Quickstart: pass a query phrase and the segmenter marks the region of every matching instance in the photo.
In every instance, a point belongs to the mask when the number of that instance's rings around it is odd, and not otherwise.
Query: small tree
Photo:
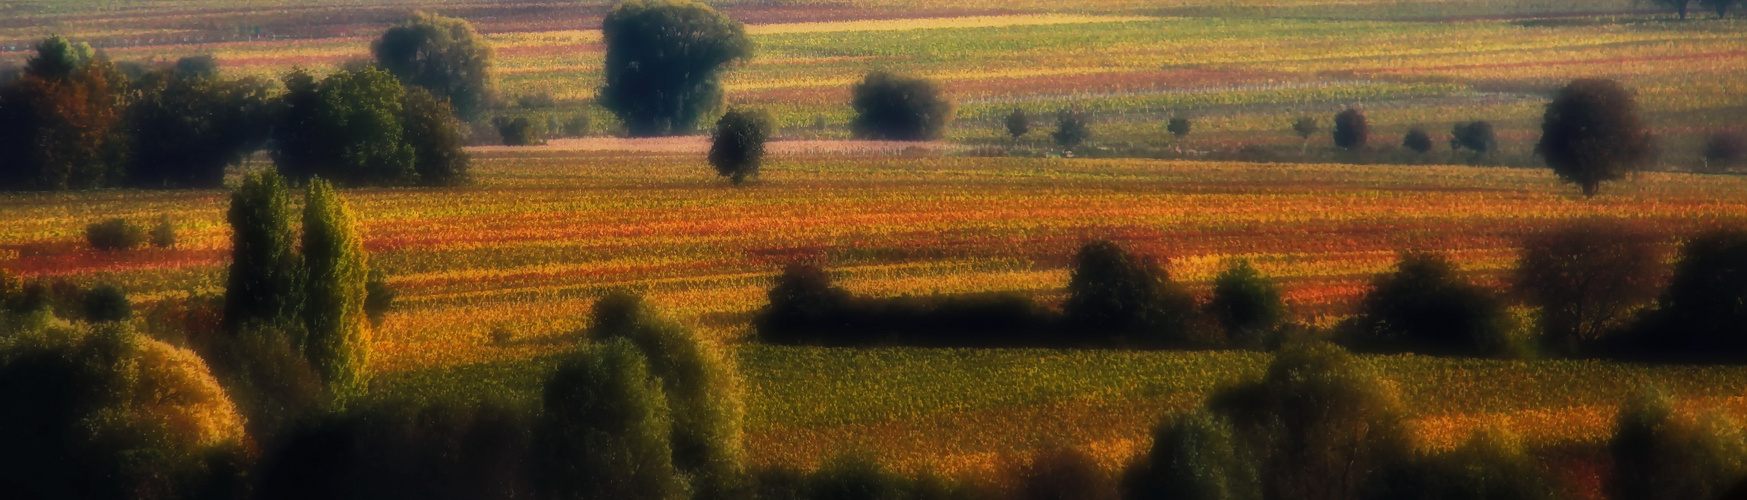
[[[1063,310],[1069,321],[1085,330],[1110,334],[1146,334],[1136,343],[1144,345],[1183,343],[1191,338],[1194,298],[1174,283],[1159,262],[1151,258],[1132,255],[1111,241],[1099,240],[1085,244],[1075,256]]]
[[[852,88],[852,106],[856,114],[850,123],[853,137],[864,139],[912,141],[939,140],[952,120],[956,105],[936,83],[926,79],[901,76],[882,71],[874,71]]]
[[[1019,138],[1029,133],[1032,127],[1031,118],[1022,108],[1016,108],[1004,118],[1004,124],[1006,129],[1012,140],[1016,143]]]
[[[148,237],[145,229],[123,218],[114,218],[89,225],[86,230],[87,243],[94,249],[110,251],[117,250],[129,250],[138,248],[147,243]]]
[[[1349,107],[1335,116],[1334,120],[1333,139],[1336,146],[1350,150],[1354,150],[1364,147],[1368,139],[1369,130],[1367,120],[1362,111],[1353,107]]]
[[[668,404],[660,383],[650,375],[646,359],[629,340],[616,339],[599,346],[587,347],[561,364],[546,381],[542,398],[543,409],[534,431],[534,463],[537,469],[536,481],[547,498],[608,498],[632,500],[678,500],[686,497],[686,485],[673,466],[670,439],[672,424]]]
[[[1310,137],[1319,132],[1319,126],[1317,120],[1313,117],[1306,116],[1297,118],[1292,125],[1292,130],[1302,139],[1301,150],[1301,155],[1306,151]]]
[[[1557,175],[1569,182],[1578,184],[1585,196],[1593,196],[1602,182],[1618,179],[1631,172],[1645,167],[1650,161],[1652,149],[1651,136],[1640,119],[1638,108],[1630,92],[1612,80],[1596,79],[1578,79],[1562,88],[1547,107],[1542,127],[1543,133],[1536,150]]]
[[[821,268],[813,264],[797,263],[786,266],[768,293],[768,303],[758,314],[753,323],[761,341],[784,345],[816,343],[820,340],[809,329],[814,325],[828,323],[842,313],[851,298],[849,292],[833,284],[829,275]]]
[[[1497,355],[1506,353],[1511,346],[1509,335],[1510,323],[1502,303],[1489,291],[1471,284],[1460,276],[1459,269],[1442,255],[1416,252],[1402,254],[1393,272],[1379,276],[1372,281],[1370,289],[1361,300],[1360,313],[1355,319],[1359,344],[1388,349],[1397,349],[1426,354],[1461,355]]]
[[[1403,141],[1403,146],[1417,153],[1423,154],[1428,152],[1432,149],[1433,145],[1432,141],[1429,135],[1423,128],[1417,127],[1412,127],[1405,135]]]
[[[1708,138],[1703,153],[1706,164],[1707,170],[1723,170],[1740,164],[1743,159],[1747,159],[1747,134],[1736,132],[1718,132]]]
[[[1254,463],[1240,445],[1230,422],[1224,418],[1202,410],[1167,419],[1155,429],[1151,449],[1128,468],[1123,481],[1123,498],[1130,500],[1175,499],[1190,500],[1258,500],[1262,498],[1261,478]]]
[[[459,116],[469,121],[477,118],[495,101],[496,83],[493,73],[493,50],[484,38],[476,33],[471,24],[464,20],[416,11],[405,23],[389,29],[371,45],[376,64],[406,84],[419,87],[448,102]]]
[[[366,297],[364,309],[373,327],[378,327],[385,321],[387,313],[393,311],[398,295],[398,291],[388,283],[387,278],[379,269],[370,269],[366,283]]]
[[[1234,263],[1215,278],[1212,298],[1207,305],[1209,315],[1218,321],[1224,331],[1228,345],[1255,349],[1267,347],[1274,333],[1285,319],[1287,310],[1278,286],[1262,275],[1246,261],[1241,260]]]
[[[517,117],[513,118],[499,117],[494,122],[504,145],[509,146],[528,146],[545,144],[545,132],[543,124],[528,117]]]
[[[226,331],[234,335],[251,325],[283,327],[301,323],[304,273],[302,260],[296,253],[298,233],[292,224],[296,213],[290,191],[284,179],[274,173],[250,174],[232,195],[228,216],[232,237],[231,257],[226,282],[223,319]]]
[[[1524,240],[1512,285],[1530,304],[1538,308],[1539,329],[1547,345],[1570,356],[1591,348],[1605,336],[1624,328],[1635,310],[1648,304],[1657,293],[1661,271],[1661,257],[1654,239],[1648,235],[1624,226],[1597,222],[1580,222],[1533,235]]]
[[[160,216],[158,221],[151,230],[149,234],[151,243],[153,247],[166,249],[175,247],[177,242],[175,221],[167,214]]]
[[[708,158],[720,176],[729,178],[733,184],[738,185],[748,177],[757,175],[765,152],[765,144],[770,133],[771,123],[768,117],[761,112],[737,109],[731,109],[718,120]]]
[[[1178,150],[1180,151],[1181,141],[1191,132],[1191,123],[1189,119],[1181,117],[1174,117],[1169,120],[1166,128],[1175,138]]]
[[[1616,421],[1615,432],[1607,445],[1614,464],[1614,471],[1606,485],[1611,497],[1618,500],[1661,500],[1719,498],[1747,474],[1747,449],[1738,426],[1720,414],[1713,414],[1701,420],[1678,414],[1669,398],[1660,392],[1653,391],[1637,396],[1622,407]]]
[[[369,268],[361,237],[346,203],[327,181],[315,177],[309,183],[303,217],[302,249],[308,278],[304,283],[305,355],[341,405],[351,398],[362,395],[368,381],[370,330],[365,308]]]
[[[97,286],[86,292],[84,299],[84,317],[90,322],[117,322],[127,320],[133,316],[133,306],[125,291],[110,284],[105,283]]]
[[[1077,148],[1092,136],[1089,123],[1089,117],[1085,114],[1076,110],[1065,109],[1057,112],[1057,129],[1052,135],[1052,139],[1060,146],[1066,149],[1072,149]]]
[[[620,118],[632,137],[641,137],[687,133],[695,128],[699,119],[718,108],[722,99],[720,76],[728,64],[751,57],[753,44],[745,35],[743,26],[706,5],[689,0],[628,0],[614,7],[601,22],[606,47],[604,84],[599,93],[601,104]]]
[[[1474,151],[1476,158],[1496,149],[1497,143],[1493,127],[1489,122],[1484,121],[1459,122],[1452,127],[1450,144],[1453,152],[1465,148]]]

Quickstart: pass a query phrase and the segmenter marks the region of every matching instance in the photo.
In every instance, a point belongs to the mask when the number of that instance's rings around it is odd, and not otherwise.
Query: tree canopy
[[[623,121],[630,136],[639,137],[681,134],[695,130],[699,119],[718,108],[722,100],[721,74],[728,64],[751,57],[752,45],[742,25],[706,5],[690,0],[629,0],[614,7],[603,20],[602,29],[605,45],[605,82],[599,93],[599,102]]]
[[[857,138],[866,139],[911,141],[934,140],[941,138],[953,118],[955,105],[937,84],[927,79],[902,76],[880,70],[868,74],[852,88],[852,107],[856,114],[851,123],[852,134]]]
[[[389,29],[373,43],[372,50],[377,64],[405,84],[420,87],[449,102],[457,115],[466,120],[476,119],[491,106],[496,96],[496,82],[493,73],[493,50],[483,37],[477,34],[472,25],[464,20],[416,11],[405,23]]]
[[[1618,179],[1649,164],[1653,151],[1653,141],[1640,117],[1638,107],[1631,93],[1615,81],[1603,79],[1578,79],[1562,88],[1547,107],[1543,119],[1542,136],[1535,149],[1558,176],[1569,182],[1578,184],[1585,196],[1595,196],[1601,183]]]

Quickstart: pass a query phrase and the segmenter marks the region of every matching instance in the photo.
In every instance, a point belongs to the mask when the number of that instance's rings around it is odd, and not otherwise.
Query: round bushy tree
[[[495,100],[496,88],[493,70],[493,50],[483,37],[477,34],[471,24],[464,20],[416,11],[405,23],[389,29],[371,45],[376,64],[406,84],[421,87],[450,104],[458,115],[467,120],[477,119]]]
[[[1016,470],[1013,478],[1014,494],[1010,498],[1017,500],[1117,500],[1119,496],[1118,490],[1106,471],[1091,456],[1077,449],[1065,447],[1048,447],[1035,452],[1030,459]]]
[[[392,75],[371,66],[360,70],[336,72],[318,83],[305,73],[294,73],[284,81],[289,93],[284,98],[286,108],[275,131],[277,146],[274,157],[282,174],[301,180],[317,176],[347,185],[392,183],[415,177],[416,152],[407,141],[402,120],[405,90]]]
[[[1356,150],[1364,147],[1368,141],[1369,129],[1367,119],[1362,111],[1354,107],[1350,107],[1337,114],[1334,118],[1333,140],[1336,146],[1350,150]]]
[[[1205,411],[1197,411],[1166,420],[1154,430],[1151,448],[1128,469],[1123,480],[1123,499],[1130,500],[1257,500],[1262,499],[1261,478],[1255,464],[1239,445],[1232,426],[1226,419]]]
[[[1004,118],[1003,123],[1007,132],[1014,141],[1029,133],[1032,127],[1031,118],[1022,108],[1016,108]]]
[[[1697,419],[1677,413],[1669,397],[1655,390],[1637,396],[1622,407],[1616,421],[1615,432],[1607,444],[1614,466],[1607,485],[1611,498],[1618,500],[1665,500],[1711,498],[1722,498],[1724,493],[1747,477],[1747,443],[1743,442],[1740,428],[1719,413]]]
[[[761,341],[782,345],[816,344],[825,341],[810,330],[814,325],[827,324],[840,318],[851,299],[849,292],[833,284],[829,274],[816,265],[797,263],[785,267],[768,293],[768,302],[753,321]]]
[[[117,250],[129,250],[138,248],[147,243],[148,237],[145,229],[123,218],[113,218],[89,225],[86,229],[86,241],[94,249],[110,251]]]
[[[84,301],[84,318],[89,321],[96,322],[117,322],[127,320],[133,316],[133,306],[125,291],[108,283],[104,283],[94,287],[85,293]]]
[[[1633,171],[1646,167],[1652,159],[1653,145],[1651,136],[1640,117],[1638,107],[1631,93],[1615,81],[1602,79],[1578,79],[1562,88],[1547,106],[1542,125],[1543,134],[1535,149],[1558,176],[1579,185],[1585,196],[1595,196],[1601,183],[1618,179]]]
[[[852,88],[852,107],[856,114],[850,124],[854,137],[864,139],[911,141],[936,140],[943,136],[952,119],[956,105],[936,83],[926,79],[901,76],[882,71],[876,71],[868,74]]]
[[[409,88],[402,100],[402,124],[405,130],[405,136],[414,152],[414,171],[417,184],[428,186],[455,186],[469,182],[470,157],[464,150],[465,140],[462,131],[462,124],[458,122],[450,106],[422,88]]]
[[[303,221],[302,249],[308,278],[304,283],[305,354],[338,402],[344,404],[347,399],[361,395],[367,384],[370,331],[365,306],[367,295],[366,285],[369,269],[361,237],[346,203],[327,181],[316,177],[308,184]]]
[[[1189,119],[1181,117],[1172,117],[1168,122],[1167,127],[1167,131],[1174,135],[1179,140],[1190,133],[1192,124]]]
[[[737,109],[731,109],[717,121],[708,158],[720,176],[729,178],[733,184],[738,185],[748,177],[756,176],[761,165],[765,151],[765,144],[771,131],[771,121],[765,114],[756,111]]]
[[[1141,338],[1131,339],[1131,343],[1156,345],[1174,343],[1180,344],[1190,340],[1194,301],[1192,296],[1171,281],[1161,263],[1147,257],[1133,255],[1113,242],[1100,240],[1087,243],[1075,255],[1064,308],[1068,321],[1085,330],[1121,336],[1125,334],[1143,334]]]
[[[563,363],[548,378],[543,389],[542,412],[534,428],[534,464],[537,468],[536,479],[546,498],[608,498],[632,500],[678,500],[687,496],[687,486],[674,467],[670,442],[672,423],[667,402],[659,381],[650,375],[644,355],[629,340],[615,339],[598,346],[587,347]]]
[[[1223,329],[1230,346],[1256,349],[1267,347],[1274,332],[1286,318],[1286,307],[1279,287],[1260,273],[1246,261],[1240,260],[1229,267],[1215,278],[1213,295],[1207,306],[1209,313]]]
[[[1512,285],[1530,304],[1538,308],[1538,325],[1545,343],[1554,350],[1569,355],[1577,355],[1592,348],[1605,337],[1625,328],[1635,310],[1650,303],[1657,293],[1662,272],[1661,252],[1652,236],[1623,225],[1598,221],[1583,221],[1528,236],[1523,242]]]
[[[605,45],[605,83],[598,94],[600,103],[620,118],[632,137],[641,137],[687,133],[695,129],[700,118],[717,109],[722,99],[720,77],[728,64],[751,57],[752,45],[741,24],[701,3],[689,0],[628,0],[613,8],[603,20],[602,28]]]
[[[1485,121],[1474,121],[1454,124],[1451,134],[1451,146],[1453,151],[1465,148],[1474,151],[1477,156],[1491,152],[1497,148],[1496,136],[1492,125]]]
[[[128,126],[133,138],[133,156],[129,171],[129,184],[142,187],[186,187],[209,188],[223,185],[226,167],[237,164],[264,145],[270,134],[273,102],[272,90],[266,82],[257,80],[225,81],[192,68],[186,70],[179,64],[176,69],[149,73],[136,86],[140,94],[129,107]]]
[[[1428,152],[1434,147],[1430,135],[1423,128],[1417,127],[1413,127],[1405,134],[1402,145],[1410,150],[1422,154]]]
[[[1506,353],[1511,346],[1509,339],[1510,323],[1502,303],[1492,292],[1471,284],[1461,277],[1459,269],[1441,254],[1410,252],[1402,255],[1393,272],[1379,276],[1372,281],[1370,289],[1361,300],[1360,313],[1355,319],[1359,344],[1369,348],[1410,351],[1425,354],[1460,355],[1497,355]]]
[[[1071,149],[1078,147],[1091,137],[1092,133],[1090,129],[1089,117],[1085,114],[1076,110],[1065,109],[1057,112],[1057,130],[1051,136],[1058,146]]]

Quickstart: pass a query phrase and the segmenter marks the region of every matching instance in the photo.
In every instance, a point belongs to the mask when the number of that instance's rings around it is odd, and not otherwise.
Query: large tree
[[[600,346],[587,347],[561,364],[546,380],[541,402],[543,410],[534,430],[535,476],[544,498],[559,498],[647,500],[677,500],[686,497],[686,484],[674,467],[670,437],[673,427],[668,402],[660,382],[650,372],[647,359],[629,339],[613,339]]]
[[[271,129],[272,89],[266,82],[252,79],[228,81],[195,70],[184,71],[181,63],[175,68],[150,73],[136,85],[140,95],[128,108],[128,124],[132,139],[133,156],[128,174],[130,184],[145,187],[217,187],[223,183],[226,168],[239,162],[264,145]]]
[[[1543,336],[1551,348],[1566,354],[1576,354],[1624,326],[1634,310],[1649,303],[1656,295],[1661,273],[1661,257],[1655,239],[1644,233],[1619,224],[1592,221],[1572,224],[1530,236],[1523,242],[1513,284],[1530,304],[1539,308],[1538,323]]]
[[[288,92],[284,99],[285,108],[273,133],[278,147],[273,155],[282,173],[292,178],[305,179],[318,175],[341,185],[364,185],[451,184],[465,178],[466,158],[461,149],[459,126],[449,115],[449,107],[420,88],[405,89],[392,75],[370,66],[359,70],[338,72],[319,82],[306,73],[296,72],[284,79]]]
[[[493,50],[483,37],[465,20],[417,12],[403,24],[389,29],[371,45],[377,64],[406,84],[421,87],[448,101],[460,117],[467,120],[477,119],[491,105],[496,93],[493,67]]]
[[[936,83],[926,79],[901,76],[877,70],[869,74],[852,88],[852,106],[856,113],[851,123],[852,132],[856,138],[911,141],[940,139],[953,118],[955,104]]]
[[[232,242],[231,257],[224,298],[223,319],[226,331],[234,334],[251,327],[289,327],[299,322],[303,304],[303,264],[296,250],[298,234],[293,222],[296,213],[293,197],[285,180],[274,173],[249,175],[233,194],[228,214]]]
[[[703,4],[688,0],[629,0],[613,8],[603,20],[602,30],[606,46],[605,82],[599,93],[599,102],[624,122],[630,135],[640,137],[687,133],[695,129],[699,119],[718,107],[722,101],[721,74],[730,63],[751,57],[752,45],[741,24]]]
[[[0,88],[0,189],[54,190],[95,188],[114,185],[122,179],[127,147],[122,125],[125,79],[106,59],[92,56],[89,46],[71,43],[60,37],[51,37],[39,43],[21,78]]]
[[[1558,176],[1579,185],[1585,196],[1594,196],[1602,182],[1618,179],[1630,172],[1645,167],[1651,160],[1653,144],[1649,133],[1639,116],[1639,110],[1631,93],[1615,81],[1603,79],[1578,79],[1562,88],[1546,109],[1542,126],[1543,134],[1535,149]]]

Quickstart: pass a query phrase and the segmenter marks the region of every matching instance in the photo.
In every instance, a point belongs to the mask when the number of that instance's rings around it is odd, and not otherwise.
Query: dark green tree
[[[533,442],[535,478],[545,498],[583,499],[678,500],[687,496],[687,484],[675,471],[670,440],[673,425],[662,384],[651,375],[645,358],[630,340],[614,339],[601,345],[586,347],[563,363],[548,378],[543,389],[542,412],[535,425]]]
[[[1335,145],[1344,149],[1353,150],[1363,148],[1368,141],[1369,129],[1367,120],[1363,112],[1357,108],[1350,107],[1337,114],[1334,118],[1333,140]]]
[[[114,218],[89,225],[86,230],[86,238],[88,243],[92,248],[100,250],[129,250],[141,247],[147,242],[148,236],[145,229],[123,218]]]
[[[766,142],[771,131],[771,120],[762,112],[738,109],[731,109],[717,121],[708,158],[720,176],[729,178],[733,184],[738,185],[748,177],[757,175],[763,159]]]
[[[86,67],[98,57],[87,43],[75,43],[57,34],[41,40],[36,47],[36,54],[26,60],[26,74],[48,80],[63,80],[71,78],[75,72]]]
[[[191,70],[186,72],[180,63],[175,70],[163,70],[149,73],[135,86],[139,93],[128,109],[127,123],[132,140],[133,155],[128,174],[130,184],[143,187],[191,187],[208,188],[222,185],[227,167],[237,164],[264,145],[270,134],[274,101],[273,90],[266,82],[257,80],[226,81]]]
[[[1183,344],[1191,339],[1195,303],[1192,296],[1171,280],[1161,263],[1149,257],[1134,255],[1116,244],[1105,239],[1086,243],[1074,257],[1064,309],[1067,319],[1078,327],[1090,331],[1133,336],[1128,343],[1152,347],[1168,344]]]
[[[690,0],[628,0],[614,7],[603,20],[602,28],[605,45],[605,82],[599,93],[599,102],[621,119],[631,136],[642,137],[688,133],[696,128],[699,119],[717,109],[723,99],[720,76],[728,64],[751,57],[752,45],[742,25],[706,5]]]
[[[414,151],[414,170],[417,184],[428,186],[455,186],[470,182],[470,157],[464,150],[465,141],[462,131],[462,124],[458,122],[449,105],[421,88],[409,88],[402,100],[402,124],[405,130],[405,137]]]
[[[1092,136],[1089,118],[1086,114],[1077,110],[1064,109],[1057,112],[1057,129],[1051,136],[1057,145],[1069,149],[1077,148]]]
[[[1169,120],[1167,127],[1167,131],[1173,134],[1179,141],[1190,133],[1192,124],[1187,118],[1179,117],[1174,117]]]
[[[942,137],[952,120],[956,105],[935,82],[926,79],[898,75],[883,71],[876,71],[868,74],[851,89],[852,97],[851,105],[856,114],[850,124],[853,137],[864,139],[911,141],[936,140]]]
[[[1240,444],[1229,420],[1203,410],[1198,411],[1171,418],[1160,424],[1154,432],[1151,448],[1127,469],[1123,479],[1123,499],[1130,500],[1262,500],[1261,478],[1254,462]]]
[[[1474,121],[1454,124],[1451,134],[1451,147],[1453,151],[1465,148],[1473,151],[1477,157],[1493,151],[1497,148],[1497,141],[1493,127],[1488,121]]]
[[[404,123],[405,91],[392,75],[372,67],[366,67],[358,71],[339,71],[318,83],[306,73],[296,72],[286,78],[285,109],[274,133],[278,148],[273,153],[282,175],[302,180],[317,176],[345,185],[384,184],[404,184],[416,181],[418,153],[408,139]]]
[[[407,21],[386,31],[371,45],[376,64],[408,85],[420,87],[450,104],[458,116],[469,121],[479,118],[495,102],[496,84],[493,72],[493,50],[484,38],[476,33],[472,25],[464,20],[416,11]]]
[[[1615,81],[1602,79],[1578,79],[1562,88],[1547,107],[1542,127],[1543,134],[1535,150],[1555,173],[1565,180],[1579,185],[1585,197],[1595,196],[1601,183],[1621,178],[1630,172],[1644,168],[1650,163],[1653,149],[1652,137],[1639,117],[1638,107],[1631,93]]]
[[[542,145],[546,143],[545,137],[546,133],[543,122],[525,116],[517,117],[504,117],[500,116],[494,120],[494,125],[497,129],[504,145],[509,146],[525,146]]]
[[[1472,284],[1462,277],[1456,265],[1440,254],[1409,252],[1402,255],[1392,272],[1374,277],[1370,289],[1361,300],[1360,314],[1354,318],[1358,343],[1366,347],[1388,350],[1402,350],[1425,354],[1486,356],[1505,354],[1511,346],[1509,340],[1510,320],[1501,301],[1490,291]]]
[[[1301,150],[1301,155],[1307,148],[1309,138],[1318,132],[1319,128],[1318,122],[1314,117],[1304,116],[1295,120],[1292,125],[1293,132],[1302,139]]]
[[[1692,238],[1683,245],[1671,279],[1655,307],[1635,329],[1643,347],[1660,354],[1696,359],[1737,361],[1747,354],[1747,313],[1747,268],[1747,230],[1724,229],[1705,232]]]
[[[1016,142],[1019,138],[1029,133],[1032,127],[1031,118],[1023,109],[1016,108],[1004,118],[1004,125],[1011,138]]]
[[[1257,349],[1268,347],[1276,331],[1285,320],[1287,311],[1279,287],[1260,273],[1246,261],[1238,261],[1219,274],[1215,279],[1212,299],[1207,304],[1208,312],[1223,328],[1228,346]]]
[[[209,54],[180,57],[170,70],[176,78],[189,79],[211,79],[218,78],[220,74],[220,65],[217,59]]]
[[[296,252],[298,233],[292,223],[297,215],[292,195],[285,180],[274,173],[250,174],[232,195],[228,218],[232,233],[231,260],[226,281],[223,320],[226,331],[234,335],[249,327],[289,327],[301,324],[305,274],[302,260]]]
[[[1424,153],[1428,152],[1432,149],[1433,145],[1430,135],[1422,128],[1418,127],[1412,127],[1405,135],[1403,141],[1403,146],[1417,153]]]
[[[303,220],[302,248],[307,275],[304,290],[305,355],[340,404],[362,394],[368,383],[370,330],[365,308],[369,267],[362,239],[346,203],[327,181],[315,177],[308,183]]]

